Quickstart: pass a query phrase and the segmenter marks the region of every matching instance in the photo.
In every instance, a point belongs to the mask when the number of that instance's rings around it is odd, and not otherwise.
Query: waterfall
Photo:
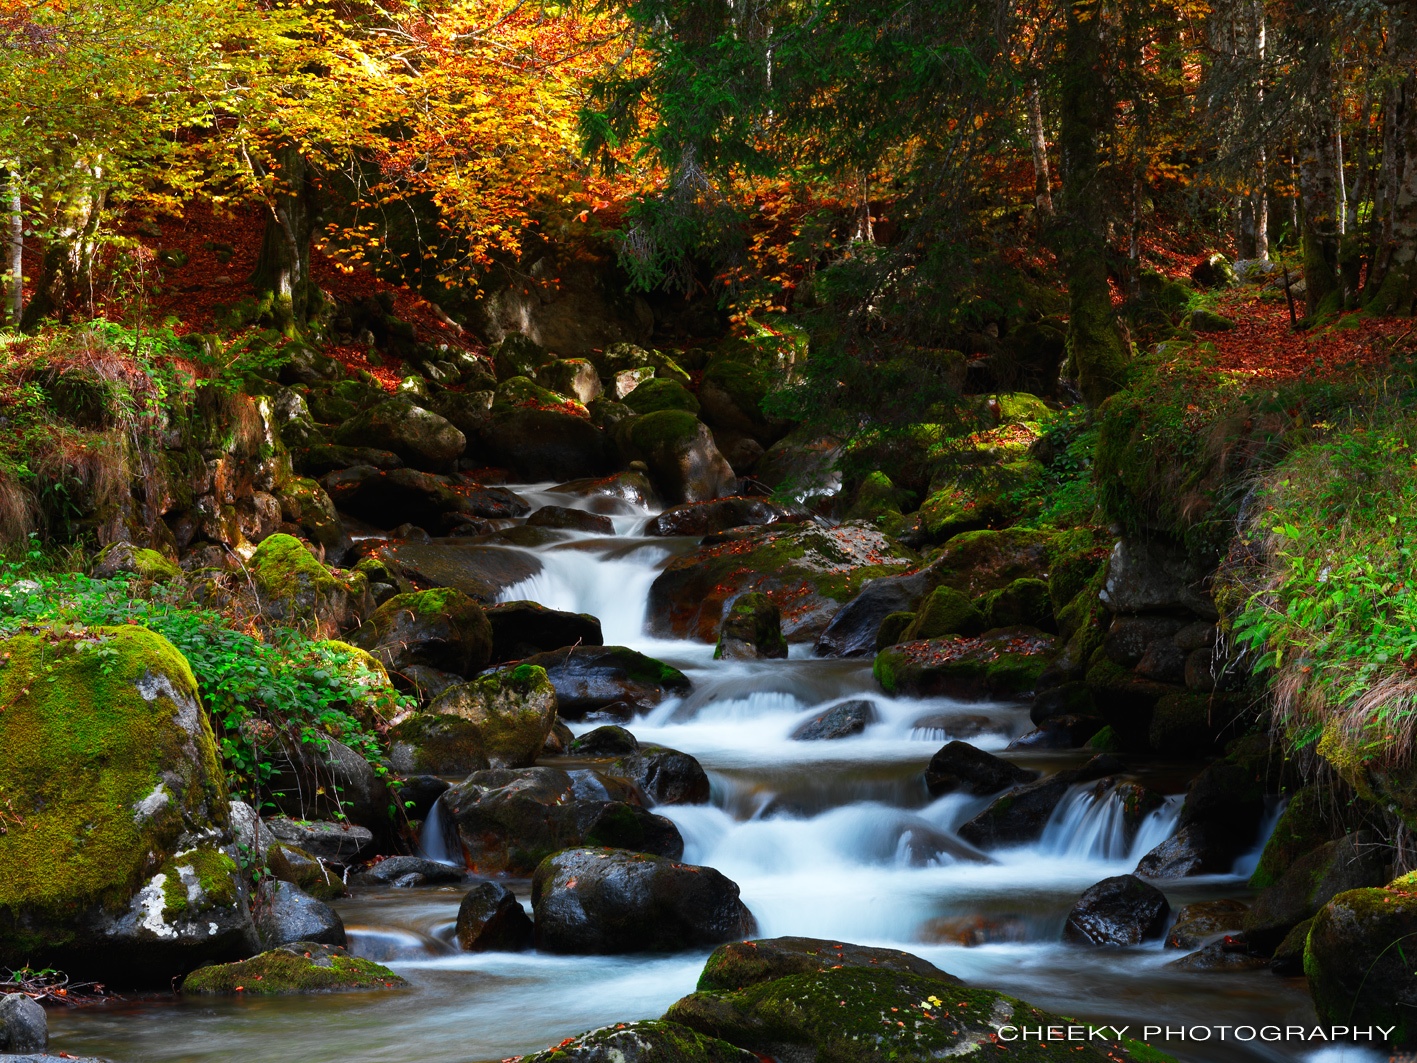
[[[420,831],[419,845],[423,855],[427,858],[442,863],[458,866],[464,865],[460,846],[452,841],[449,826],[445,824],[441,797],[434,801]]]
[[[1057,806],[1044,829],[1036,848],[1041,854],[1107,862],[1135,861],[1173,833],[1182,798],[1174,797],[1153,811],[1134,829],[1129,827],[1125,798],[1114,788],[1109,788],[1099,795],[1094,784],[1073,787]]]

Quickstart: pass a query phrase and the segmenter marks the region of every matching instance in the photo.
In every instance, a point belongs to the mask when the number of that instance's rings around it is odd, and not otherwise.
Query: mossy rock
[[[932,555],[932,568],[938,568],[941,583],[974,598],[1004,587],[1020,578],[1046,578],[1050,568],[1054,549],[1062,538],[1056,533],[1019,528],[980,530],[967,532],[954,536]]]
[[[623,400],[635,413],[642,415],[665,410],[681,410],[696,415],[700,412],[700,402],[681,383],[672,379],[662,379],[657,376],[651,380],[638,386]]]
[[[328,549],[346,542],[344,530],[333,502],[317,481],[303,477],[293,477],[284,484],[277,496],[284,520],[298,525],[311,541],[320,544]]]
[[[914,612],[895,612],[887,615],[878,626],[874,648],[877,652],[906,640],[905,635],[907,631],[915,621],[918,614]]]
[[[775,384],[775,374],[765,358],[749,344],[730,340],[710,360],[704,372],[699,391],[704,417],[716,426],[731,429],[753,437],[764,446],[770,445],[783,435],[789,426],[771,421],[762,410],[762,403]]]
[[[915,613],[915,619],[896,641],[914,641],[952,636],[977,636],[987,628],[984,613],[964,594],[948,586],[936,587],[922,602]]]
[[[415,713],[393,726],[389,731],[390,763],[394,769],[406,775],[464,775],[489,768],[490,764],[484,749],[482,729],[476,722],[456,715],[423,713]]]
[[[877,520],[888,515],[899,515],[909,503],[910,493],[898,488],[884,472],[876,471],[869,474],[859,486],[847,515],[847,520]]]
[[[748,592],[733,600],[724,618],[714,653],[714,659],[737,659],[786,658],[788,654],[787,642],[782,633],[780,610],[768,595],[758,592]]]
[[[178,850],[185,838],[221,839],[228,829],[224,776],[209,723],[198,701],[196,681],[185,659],[168,640],[139,626],[89,629],[81,635],[38,629],[0,642],[0,767],[7,829],[0,832],[0,964],[54,965],[80,976],[117,974],[125,982],[160,980],[202,961],[240,954],[251,924],[238,890],[236,864],[210,840]]]
[[[1188,326],[1192,331],[1200,333],[1212,333],[1229,331],[1236,327],[1236,322],[1220,314],[1204,308],[1197,308],[1190,313],[1187,320]]]
[[[451,716],[475,723],[481,751],[489,765],[496,768],[518,768],[530,766],[540,753],[557,717],[557,700],[555,691],[544,668],[523,663],[459,684],[442,693],[429,705],[428,714]]]
[[[1012,582],[1005,587],[985,595],[980,601],[980,607],[985,619],[987,628],[1027,626],[1049,631],[1056,630],[1056,626],[1048,583],[1037,578],[1025,577]]]
[[[542,1052],[520,1057],[519,1063],[758,1063],[759,1057],[718,1039],[706,1037],[680,1025],[661,1019],[617,1024],[590,1031],[577,1037],[568,1039]]]
[[[365,728],[374,731],[398,713],[401,705],[383,663],[366,651],[343,641],[331,639],[317,642],[311,647],[341,681],[345,689],[352,692],[352,697],[339,703],[339,707],[357,719]]]
[[[930,494],[920,506],[919,514],[923,527],[933,541],[947,540],[964,532],[980,530],[997,520],[1000,514],[990,508],[968,489],[952,484],[941,488]]]
[[[343,948],[311,942],[296,942],[242,961],[201,968],[186,977],[181,986],[183,994],[268,996],[341,991],[406,988],[410,983],[386,967],[369,960],[351,956]]]
[[[706,962],[696,987],[699,992],[735,992],[750,986],[787,977],[845,968],[902,972],[954,986],[961,984],[960,980],[919,957],[902,951],[803,937],[780,937],[727,943],[716,948]]]
[[[266,868],[275,879],[295,885],[307,894],[323,901],[329,901],[345,896],[347,891],[341,876],[325,867],[320,861],[303,849],[281,843],[271,845],[265,852]]]
[[[490,351],[498,381],[504,381],[517,377],[530,378],[539,367],[553,360],[555,356],[529,338],[519,333],[512,333],[505,338]]]
[[[130,543],[121,541],[109,544],[95,557],[91,570],[95,578],[111,578],[121,573],[135,575],[140,579],[158,583],[180,580],[183,574],[180,567],[157,551],[152,549],[137,547]]]
[[[826,1063],[919,1063],[991,1052],[999,1046],[998,1028],[1080,1025],[994,991],[949,985],[928,977],[898,971],[846,968],[780,978],[735,991],[697,992],[674,1003],[664,1018],[763,1055],[781,1059],[811,1059]],[[1010,1060],[1039,1061],[1083,1060],[1098,1063],[1152,1063],[1169,1058],[1131,1041],[1041,1042],[1021,1039],[1007,1044]]]
[[[1292,795],[1268,840],[1249,882],[1252,888],[1263,889],[1274,884],[1287,869],[1300,858],[1346,833],[1336,809],[1331,807],[1320,790],[1314,787],[1304,787]]]
[[[719,451],[709,428],[687,409],[663,409],[617,422],[612,432],[615,443],[625,461],[643,461],[647,466],[656,490],[672,504],[703,501],[736,495],[739,483],[731,466]]]
[[[459,675],[475,674],[489,663],[492,651],[492,628],[482,607],[466,594],[451,588],[432,589],[395,595],[378,608],[350,641],[373,655],[393,674],[411,665],[423,665]]]
[[[1040,631],[1023,628],[987,632],[979,638],[936,639],[903,643],[877,653],[872,672],[885,693],[905,697],[1014,698],[1033,691],[1055,648],[1055,640]]]
[[[1043,400],[1029,393],[1019,392],[997,395],[997,399],[1001,424],[1024,424],[1041,425],[1053,420],[1054,413]]]
[[[260,598],[263,615],[274,621],[308,628],[328,630],[346,627],[362,613],[368,603],[368,580],[360,573],[337,574],[327,568],[295,537],[280,532],[267,538],[256,549],[246,566]]]
[[[550,408],[563,408],[590,416],[584,406],[569,397],[542,387],[530,378],[518,376],[504,381],[496,388],[493,405],[494,411],[517,407]]]
[[[1356,1026],[1394,1027],[1390,1042],[1397,1045],[1410,1045],[1417,1041],[1417,973],[1410,958],[1412,943],[1417,940],[1417,893],[1391,889],[1367,888],[1337,894],[1314,918],[1306,942],[1303,965],[1320,1022]]]

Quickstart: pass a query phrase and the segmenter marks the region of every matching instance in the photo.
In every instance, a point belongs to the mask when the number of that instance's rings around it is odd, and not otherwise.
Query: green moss
[[[103,569],[108,562],[113,562],[119,571],[131,572],[140,578],[154,582],[165,582],[181,579],[183,574],[180,567],[157,551],[152,549],[135,547],[130,544],[120,542],[111,544],[103,549],[94,560],[95,569]]]
[[[876,470],[865,478],[857,490],[852,504],[847,514],[848,520],[876,520],[889,514],[900,514],[908,503],[910,494],[899,490],[885,473]]]
[[[177,855],[166,862],[159,871],[163,875],[164,913],[169,922],[179,917],[191,917],[197,913],[216,907],[227,907],[237,903],[239,870],[235,862],[221,850],[210,847],[200,847]]]
[[[1051,630],[1055,624],[1048,584],[1041,579],[1026,577],[1012,582],[1005,587],[984,596],[979,603],[986,621],[986,628],[1025,626]]]
[[[1329,821],[1322,794],[1315,787],[1304,787],[1291,797],[1265,846],[1250,882],[1251,888],[1262,889],[1274,884],[1295,861],[1339,835]]]
[[[700,403],[682,384],[674,380],[656,378],[638,386],[624,399],[624,403],[637,413],[643,415],[666,410],[686,411],[696,416],[699,412]]]
[[[155,867],[148,855],[170,852],[189,822],[224,816],[226,796],[212,732],[197,702],[197,685],[185,659],[167,640],[141,627],[91,629],[82,640],[45,633],[18,635],[0,644],[0,827],[0,912],[28,919],[48,946],[63,945],[59,930],[43,925],[48,917],[67,922],[67,914],[93,904],[120,909]],[[15,960],[12,945],[23,945],[24,933],[0,929],[0,954]],[[182,784],[176,791],[163,775],[181,764]]]
[[[955,635],[974,636],[983,632],[987,626],[984,614],[965,595],[951,587],[941,586],[936,588],[921,602],[914,621],[902,635],[901,641],[938,638]]]
[[[1104,727],[1099,731],[1086,743],[1085,748],[1100,753],[1117,753],[1122,751],[1122,742],[1112,727],[1109,725]]]
[[[1038,397],[1028,393],[1010,393],[997,396],[1001,422],[1005,424],[1045,424],[1053,418],[1053,411]]]
[[[915,621],[918,613],[910,612],[899,612],[889,614],[883,619],[877,633],[875,648],[877,652],[905,640],[905,633]]]
[[[573,399],[542,387],[527,377],[517,376],[506,380],[499,384],[495,392],[494,409],[521,406],[546,407],[567,407],[578,410],[584,411],[584,407]]]
[[[683,1026],[659,1020],[615,1024],[589,1032],[537,1054],[521,1057],[521,1063],[598,1063],[609,1060],[633,1060],[637,1063],[742,1063],[747,1058],[742,1050],[721,1040],[705,1037]]]
[[[409,983],[386,967],[368,960],[351,956],[342,948],[301,942],[273,950],[244,961],[201,968],[186,977],[181,990],[187,994],[241,994],[260,996],[337,991],[403,988]]]
[[[345,610],[350,597],[361,597],[367,590],[367,578],[356,572],[346,579],[337,576],[318,561],[297,538],[279,532],[262,541],[250,558],[247,567],[262,599],[263,607],[277,619],[311,626]]]
[[[277,880],[291,883],[309,895],[325,901],[345,896],[347,892],[341,877],[328,869],[313,856],[299,848],[278,843],[269,847],[264,854],[267,869]]]
[[[700,422],[694,414],[685,410],[668,409],[647,414],[622,423],[628,427],[628,439],[634,451],[641,453],[650,453],[696,437],[700,428]]]

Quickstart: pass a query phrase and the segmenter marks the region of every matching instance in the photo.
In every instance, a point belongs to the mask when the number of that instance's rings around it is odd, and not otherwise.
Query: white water
[[[714,866],[737,883],[764,936],[796,934],[905,948],[966,979],[1017,994],[1042,1007],[1099,1021],[1140,1023],[1313,1022],[1304,990],[1272,975],[1184,975],[1164,967],[1179,955],[1154,945],[1102,953],[1061,944],[1062,922],[1079,893],[1102,878],[1124,873],[1173,830],[1180,800],[1174,796],[1130,834],[1117,796],[1075,787],[1035,843],[979,854],[954,833],[991,800],[963,795],[930,798],[921,771],[940,744],[956,736],[997,752],[1030,726],[1023,706],[891,699],[880,694],[866,661],[817,660],[798,647],[787,661],[714,662],[709,645],[652,641],[643,634],[648,591],[660,567],[686,544],[637,536],[648,514],[623,503],[600,505],[535,487],[515,489],[531,502],[610,512],[616,536],[567,533],[535,551],[543,570],[501,595],[599,616],[608,644],[628,645],[670,661],[690,675],[694,688],[629,725],[638,738],[693,753],[711,774],[713,803],[657,809],[680,827],[687,861]],[[340,905],[356,952],[390,963],[416,986],[407,993],[278,1001],[212,1001],[148,1006],[120,1014],[106,1009],[56,1016],[56,1047],[107,1055],[120,1063],[198,1061],[389,1063],[415,1058],[432,1063],[494,1060],[544,1046],[605,1022],[653,1017],[694,987],[705,953],[665,957],[584,957],[458,953],[450,940],[462,888],[368,892]],[[835,741],[793,741],[792,730],[836,703],[859,698],[873,701],[878,719],[859,735]],[[1234,1045],[1197,1052],[1172,1043],[1167,1049],[1190,1060],[1299,1060],[1315,1063],[1368,1063],[1355,1052],[1310,1055],[1300,1046]],[[1165,885],[1174,905],[1242,891],[1239,878],[1219,876]],[[453,861],[437,811],[423,828],[423,850],[430,858]],[[1046,772],[1077,763],[1077,757],[1017,754]],[[512,883],[525,902],[527,884]]]

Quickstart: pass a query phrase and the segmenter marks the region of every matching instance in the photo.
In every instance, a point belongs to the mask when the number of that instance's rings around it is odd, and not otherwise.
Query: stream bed
[[[923,785],[922,769],[942,743],[957,737],[996,753],[1031,727],[1026,705],[885,698],[872,678],[869,659],[825,660],[796,645],[787,661],[714,662],[710,645],[649,640],[643,633],[648,587],[665,561],[694,542],[638,537],[646,512],[619,503],[614,538],[565,532],[532,551],[540,570],[501,595],[597,615],[608,644],[627,645],[678,666],[693,680],[693,690],[627,725],[637,738],[691,753],[711,775],[711,804],[660,808],[682,831],[686,862],[712,865],[737,883],[764,936],[800,935],[901,948],[973,983],[1000,989],[1051,1011],[1110,1024],[1219,1025],[1316,1024],[1304,981],[1268,973],[1190,973],[1166,967],[1184,953],[1154,943],[1133,949],[1091,950],[1061,943],[1063,920],[1081,892],[1100,879],[1126,873],[1172,830],[1189,771],[1162,763],[1127,765],[1150,787],[1173,797],[1128,839],[1116,803],[1076,791],[1061,804],[1037,843],[978,856],[952,833],[991,799],[952,795],[934,800]],[[708,951],[668,956],[589,957],[459,952],[452,938],[457,909],[466,887],[366,890],[337,903],[355,953],[387,963],[413,984],[404,992],[226,1000],[159,995],[50,1014],[53,1050],[107,1057],[118,1063],[482,1063],[533,1051],[607,1022],[656,1017],[694,986]],[[1160,1046],[1182,1060],[1371,1063],[1387,1057],[1362,1049],[1231,1041],[1190,1044],[1173,1040]],[[864,697],[875,701],[879,719],[858,736],[824,742],[792,741],[793,728],[835,703]],[[1244,883],[1259,847],[1226,875],[1160,882],[1174,909],[1192,901],[1250,895]],[[605,500],[573,499],[536,484],[514,488],[531,503],[604,508]],[[1026,766],[1051,771],[1077,765],[1087,754],[1008,754]],[[429,855],[440,855],[439,824],[424,832]],[[529,903],[529,883],[508,883]]]

